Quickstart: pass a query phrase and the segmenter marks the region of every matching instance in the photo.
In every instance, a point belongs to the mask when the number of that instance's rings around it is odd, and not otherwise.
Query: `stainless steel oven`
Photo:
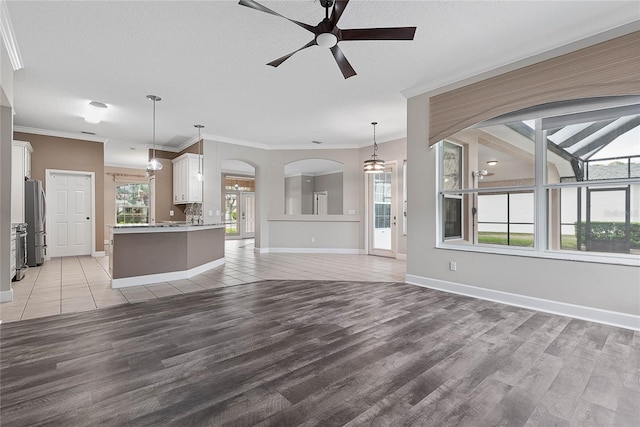
[[[14,280],[19,281],[24,277],[26,269],[28,268],[27,263],[27,224],[23,223],[16,226],[16,274]]]

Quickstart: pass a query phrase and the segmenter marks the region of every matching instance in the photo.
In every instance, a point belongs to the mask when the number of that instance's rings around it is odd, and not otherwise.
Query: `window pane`
[[[534,184],[535,160],[535,146],[534,142],[535,134],[532,121],[519,121],[511,123],[466,129],[454,135],[443,144],[443,191],[459,189],[517,186],[529,186]],[[451,142],[461,145],[465,150],[455,151],[455,146]],[[461,156],[463,160],[462,165],[454,162]],[[466,172],[461,175],[455,175],[462,170]]]
[[[442,161],[443,167],[443,190],[454,190],[462,188],[462,147],[444,140],[443,147],[443,157]]]
[[[477,198],[478,202],[478,243],[530,247],[534,246],[534,192],[515,192],[514,193],[492,194],[478,194]]]
[[[116,185],[116,224],[148,224],[149,190],[148,184],[133,183],[129,184]]]
[[[225,224],[226,234],[239,234],[238,225],[238,193],[225,193]]]
[[[626,179],[640,176],[640,115],[621,116],[597,121],[586,121],[582,123],[573,123],[566,126],[545,130],[544,135],[547,145],[547,182],[549,183],[620,179]]]
[[[462,198],[444,197],[444,211],[443,215],[444,221],[444,239],[457,238],[462,238]]]
[[[550,249],[573,250],[593,252],[627,253],[640,254],[640,185],[630,185],[606,187],[585,187],[556,189],[549,193],[550,225]],[[559,206],[560,211],[559,216],[557,210]],[[559,240],[560,246],[556,245]]]

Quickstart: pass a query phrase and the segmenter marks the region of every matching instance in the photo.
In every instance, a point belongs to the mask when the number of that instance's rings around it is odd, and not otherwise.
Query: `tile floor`
[[[119,289],[111,289],[108,267],[108,257],[92,258],[88,256],[55,258],[38,267],[28,269],[24,279],[13,283],[14,301],[0,304],[0,321],[8,322],[72,312],[85,311],[120,304],[142,301],[155,298],[268,279],[315,280],[404,281],[406,262],[394,259],[363,255],[305,254],[255,254],[253,240],[229,240],[226,245],[226,264],[190,279]]]

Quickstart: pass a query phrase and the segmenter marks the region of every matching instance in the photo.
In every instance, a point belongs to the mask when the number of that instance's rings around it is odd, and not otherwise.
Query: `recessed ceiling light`
[[[108,108],[106,104],[99,102],[95,101],[91,101],[88,106],[86,114],[84,118],[86,122],[91,123],[99,123],[101,120],[103,115],[107,108]]]
[[[491,160],[486,162],[488,166],[493,166],[497,165],[498,161],[496,160]]]

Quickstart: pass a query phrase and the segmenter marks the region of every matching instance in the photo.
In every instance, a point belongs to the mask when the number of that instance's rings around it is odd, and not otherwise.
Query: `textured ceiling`
[[[321,148],[366,146],[372,142],[371,121],[378,121],[377,140],[383,142],[406,136],[406,100],[400,92],[417,87],[433,88],[510,63],[640,19],[638,2],[598,1],[539,2],[519,1],[350,1],[339,23],[340,28],[418,26],[414,41],[341,42],[340,47],[359,75],[344,80],[330,52],[316,46],[298,53],[276,69],[264,64],[299,48],[312,39],[312,34],[281,18],[238,5],[237,1],[70,1],[6,1],[25,67],[15,73],[15,125],[71,133],[87,131],[108,139],[105,150],[105,163],[143,167],[146,161],[145,145],[151,142],[152,104],[145,96],[152,93],[164,98],[157,105],[157,144],[175,148],[196,135],[195,123],[205,124],[204,135],[226,141],[277,147]],[[322,19],[324,12],[318,1],[265,1],[261,3],[287,17],[314,25]],[[109,106],[103,122],[89,125],[83,119],[88,101],[101,101]],[[312,144],[312,140],[323,141],[323,146]]]

